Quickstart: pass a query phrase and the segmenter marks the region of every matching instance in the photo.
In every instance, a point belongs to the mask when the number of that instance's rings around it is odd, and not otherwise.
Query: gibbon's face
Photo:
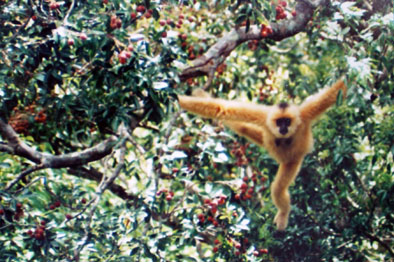
[[[274,106],[272,110],[269,114],[267,118],[267,125],[272,134],[277,138],[288,138],[294,135],[297,129],[301,122],[299,115],[299,111],[297,107],[289,105],[286,103],[281,103],[280,105]]]

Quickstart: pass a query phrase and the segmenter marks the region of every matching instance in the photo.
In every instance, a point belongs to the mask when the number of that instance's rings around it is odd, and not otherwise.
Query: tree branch
[[[317,0],[313,1],[303,0],[298,0],[297,4],[295,8],[297,15],[291,19],[283,20],[280,22],[270,24],[273,32],[264,39],[261,35],[261,26],[257,25],[251,26],[246,33],[246,27],[239,27],[232,30],[217,41],[217,43],[210,47],[204,55],[194,60],[192,65],[183,69],[179,76],[182,82],[187,80],[187,79],[204,75],[209,75],[210,72],[223,62],[228,55],[239,45],[250,40],[257,40],[270,39],[276,41],[280,41],[286,38],[293,36],[302,31],[303,31],[312,17],[315,10],[320,6],[328,4],[328,0]]]
[[[0,119],[0,133],[4,139],[8,141],[8,145],[2,145],[0,148],[1,151],[10,153],[27,159],[45,168],[60,168],[78,166],[98,160],[111,153],[118,141],[117,136],[112,136],[100,143],[92,147],[79,152],[60,155],[54,155],[37,151],[23,142],[12,128],[12,127]]]

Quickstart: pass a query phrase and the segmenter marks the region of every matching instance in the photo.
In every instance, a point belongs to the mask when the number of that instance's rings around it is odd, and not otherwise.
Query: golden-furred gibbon
[[[342,90],[343,97],[345,97],[347,89],[343,81],[339,80],[330,87],[326,87],[319,92],[309,97],[300,105],[291,105],[286,103],[270,106],[237,101],[230,101],[221,99],[211,98],[208,94],[201,90],[193,94],[193,96],[178,96],[180,105],[183,109],[206,118],[211,118],[221,120],[228,127],[240,135],[265,148],[268,152],[279,164],[279,168],[271,187],[271,196],[274,204],[278,210],[274,220],[278,230],[284,230],[288,223],[288,218],[290,210],[290,197],[288,188],[294,180],[300,169],[304,158],[313,148],[312,125],[313,121],[323,113],[336,102],[339,91]]]

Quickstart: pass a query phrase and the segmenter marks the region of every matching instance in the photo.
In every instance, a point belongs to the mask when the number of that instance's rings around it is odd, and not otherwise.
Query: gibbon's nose
[[[288,132],[287,128],[280,128],[279,131],[282,135],[284,135]]]

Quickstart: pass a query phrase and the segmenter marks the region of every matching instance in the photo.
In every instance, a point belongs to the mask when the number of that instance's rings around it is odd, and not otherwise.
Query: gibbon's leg
[[[302,159],[300,160],[288,163],[281,163],[275,178],[271,186],[271,195],[274,205],[279,209],[274,219],[274,222],[277,226],[278,230],[283,230],[287,227],[288,221],[288,217],[291,209],[290,202],[290,195],[288,191],[289,186],[294,180],[300,169],[302,163]]]
[[[309,97],[301,104],[300,109],[300,114],[301,118],[305,121],[314,119],[323,113],[331,106],[336,102],[339,91],[342,90],[343,97],[346,97],[347,88],[345,84],[342,80],[338,80],[338,81],[331,86],[332,87],[327,87],[323,89],[317,93]]]
[[[228,121],[224,121],[223,124],[228,127],[239,135],[245,137],[252,142],[260,146],[263,146],[263,136],[261,128],[253,124],[245,123],[246,122]]]
[[[253,123],[259,125],[265,124],[266,115],[269,110],[269,106],[259,105],[251,103],[225,100],[206,97],[178,96],[180,106],[184,109],[192,113],[208,118],[215,118],[220,120],[229,121],[237,121]]]

